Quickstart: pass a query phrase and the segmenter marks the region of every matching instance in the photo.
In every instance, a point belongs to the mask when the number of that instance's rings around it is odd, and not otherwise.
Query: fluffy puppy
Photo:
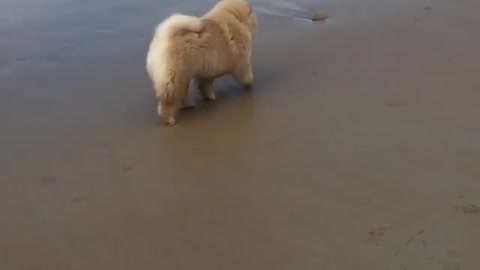
[[[201,96],[206,100],[212,100],[216,98],[212,86],[214,80],[222,75],[231,74],[240,83],[247,87],[252,84],[254,78],[251,67],[251,51],[252,41],[255,37],[257,21],[250,4],[244,0],[221,0],[211,10],[201,17],[174,14],[166,19],[157,27],[149,48],[146,68],[155,90],[158,101],[158,113],[162,121],[168,125],[175,125],[178,105],[182,108],[190,108],[194,106],[188,92],[189,84],[192,78],[196,79]]]

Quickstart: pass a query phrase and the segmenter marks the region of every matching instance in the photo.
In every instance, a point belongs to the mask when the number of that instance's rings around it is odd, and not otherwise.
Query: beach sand
[[[255,87],[245,92],[227,77],[216,84],[219,99],[212,103],[197,102],[197,109],[181,113],[177,126],[164,128],[157,120],[154,93],[145,71],[146,50],[155,24],[172,11],[202,13],[213,1],[176,5],[171,1],[78,1],[57,0],[33,7],[10,0],[2,4],[0,38],[0,268],[7,270],[161,270],[267,269],[404,270],[411,269],[480,270],[478,255],[480,248],[480,34],[480,2],[472,0],[400,1],[300,1],[296,3],[255,1],[261,27],[254,48]],[[307,21],[317,9],[330,17],[326,22]]]

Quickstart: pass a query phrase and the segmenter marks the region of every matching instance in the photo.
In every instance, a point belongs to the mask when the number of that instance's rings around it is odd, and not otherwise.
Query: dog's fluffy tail
[[[180,14],[173,14],[162,22],[157,28],[155,34],[156,36],[160,36],[162,40],[168,40],[177,34],[183,31],[192,32],[198,32],[202,31],[204,26],[201,18]]]
[[[179,14],[173,14],[158,25],[155,31],[153,40],[152,40],[147,57],[147,64],[146,66],[150,76],[153,81],[157,97],[162,97],[170,99],[174,97],[176,89],[172,85],[171,80],[176,77],[171,74],[170,59],[168,48],[173,37],[186,33],[201,32],[204,26],[201,18]]]

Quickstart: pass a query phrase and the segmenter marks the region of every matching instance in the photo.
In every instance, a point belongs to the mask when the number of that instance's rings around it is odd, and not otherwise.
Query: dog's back
[[[197,75],[214,77],[230,71],[227,69],[236,59],[244,57],[245,48],[250,47],[251,40],[255,37],[256,27],[256,19],[248,2],[244,0],[222,0],[201,18],[179,14],[174,14],[163,21],[157,28],[152,42],[147,60],[147,66],[158,66],[160,61],[165,65],[177,70],[188,68],[192,72],[181,73],[191,76]],[[196,70],[201,74],[193,74]]]

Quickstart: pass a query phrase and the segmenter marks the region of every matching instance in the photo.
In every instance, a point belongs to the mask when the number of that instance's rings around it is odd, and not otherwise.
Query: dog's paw
[[[216,100],[216,95],[213,93],[209,93],[205,95],[204,98],[206,101],[212,101]]]
[[[176,124],[176,119],[173,117],[163,118],[165,117],[160,117],[160,122],[165,125],[168,126],[172,126]]]
[[[171,117],[167,119],[166,120],[165,122],[167,126],[172,126],[176,124],[176,122],[175,118]]]
[[[194,108],[196,106],[193,104],[188,104],[180,106],[180,109],[185,110],[190,110]]]

